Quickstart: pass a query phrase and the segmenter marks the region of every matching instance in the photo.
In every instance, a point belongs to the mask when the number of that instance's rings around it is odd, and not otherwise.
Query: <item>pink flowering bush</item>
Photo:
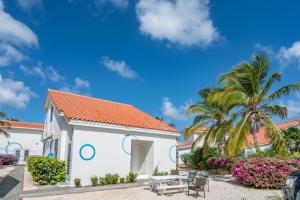
[[[215,171],[215,173],[220,174],[230,174],[232,170],[232,167],[234,163],[234,159],[230,158],[222,157],[213,157],[207,161],[209,168]]]
[[[4,154],[0,154],[0,160],[2,161],[2,165],[12,165],[17,161],[17,157],[15,155],[11,155],[7,154],[8,155]]]
[[[300,168],[300,160],[287,159],[259,157],[254,157],[252,158],[247,158],[239,161],[233,166],[232,170],[232,174],[236,182],[242,185],[250,187],[259,188],[274,189],[278,189],[282,188],[285,184],[286,179],[289,174],[294,171]]]

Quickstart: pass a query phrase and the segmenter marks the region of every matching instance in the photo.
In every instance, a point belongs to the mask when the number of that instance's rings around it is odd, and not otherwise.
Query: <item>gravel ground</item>
[[[142,187],[137,187],[135,188],[122,189],[116,190],[112,190],[82,193],[40,197],[32,198],[24,198],[24,200],[65,200],[69,199],[76,200],[100,200],[136,200],[140,199],[147,200],[157,200],[161,199],[178,200],[185,200],[196,199],[193,192],[190,193],[194,196],[188,196],[184,193],[180,192],[172,191],[167,192],[164,196],[161,196],[156,193]],[[258,200],[273,199],[276,197],[281,197],[283,193],[279,190],[264,190],[252,189],[239,186],[234,184],[230,178],[223,178],[213,177],[210,181],[210,192],[206,192],[206,200],[239,200],[243,198],[249,200]],[[203,199],[203,193],[200,193],[200,197],[197,199]]]

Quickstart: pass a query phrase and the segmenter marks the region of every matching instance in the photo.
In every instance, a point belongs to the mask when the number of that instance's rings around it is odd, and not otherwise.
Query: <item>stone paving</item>
[[[19,196],[22,191],[23,185],[23,177],[24,167],[22,166],[15,166],[14,168],[9,174],[3,181],[0,186],[0,200],[18,200],[20,199]]]

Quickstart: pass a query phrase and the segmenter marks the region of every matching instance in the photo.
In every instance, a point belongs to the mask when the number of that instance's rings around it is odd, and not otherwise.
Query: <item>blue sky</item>
[[[23,121],[42,122],[44,118],[43,105],[48,88],[63,90],[120,102],[129,103],[154,116],[163,117],[166,121],[174,123],[180,130],[191,123],[191,118],[185,116],[184,109],[197,100],[196,92],[203,87],[217,85],[217,77],[241,61],[249,59],[255,50],[265,50],[272,60],[273,71],[282,71],[284,80],[276,86],[300,80],[300,2],[296,1],[287,2],[283,0],[273,1],[263,1],[253,0],[249,1],[183,0],[85,0],[0,0],[0,109],[9,115]],[[279,101],[289,108],[289,119],[296,119],[300,110],[300,96],[296,94]]]

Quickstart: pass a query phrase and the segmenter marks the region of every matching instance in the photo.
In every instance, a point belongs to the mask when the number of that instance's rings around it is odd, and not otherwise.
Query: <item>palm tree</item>
[[[204,127],[209,127],[208,131],[205,134],[199,135],[192,145],[192,150],[194,150],[198,143],[204,138],[203,151],[204,155],[206,155],[208,151],[210,143],[213,143],[217,145],[219,150],[223,151],[225,147],[226,137],[227,132],[231,127],[231,121],[226,119],[228,114],[228,110],[214,103],[210,103],[206,100],[208,96],[212,93],[218,89],[212,88],[206,88],[201,90],[198,94],[201,99],[200,101],[190,106],[187,111],[187,114],[192,115],[190,114],[196,115],[191,126],[187,127],[184,131],[185,138],[191,137],[199,128]]]
[[[224,86],[222,89],[217,91],[209,97],[209,101],[216,103],[223,107],[234,110],[237,113],[238,117],[235,127],[231,132],[229,136],[228,148],[228,152],[233,155],[237,155],[245,143],[247,134],[251,133],[253,137],[254,145],[257,152],[261,151],[257,137],[257,133],[262,125],[266,128],[267,136],[271,143],[274,151],[278,153],[284,153],[286,150],[285,142],[280,132],[274,125],[271,119],[275,116],[282,118],[287,117],[287,108],[276,104],[272,104],[273,101],[289,94],[294,91],[300,91],[300,82],[289,84],[282,87],[274,91],[271,90],[274,83],[281,80],[281,74],[277,72],[273,72],[270,76],[270,64],[268,58],[263,54],[257,52],[249,62],[243,62],[234,67],[231,71],[223,75],[219,79],[220,83]]]
[[[10,128],[10,124],[6,121],[0,120],[0,135],[5,135],[3,136],[9,137],[9,133],[4,129]],[[6,115],[5,113],[0,111],[0,117],[2,118],[6,116]]]

